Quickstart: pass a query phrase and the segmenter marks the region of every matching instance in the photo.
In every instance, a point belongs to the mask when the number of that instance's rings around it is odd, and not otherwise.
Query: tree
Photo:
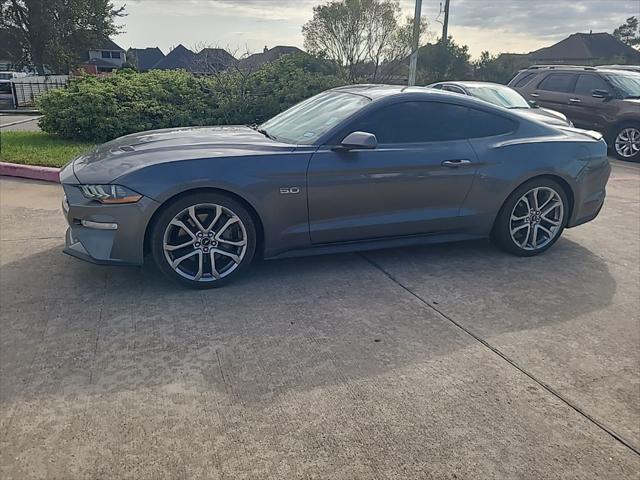
[[[634,47],[640,45],[640,28],[639,21],[637,17],[634,16],[627,18],[626,22],[614,30],[613,36],[620,40],[624,43],[630,46]]]
[[[519,70],[526,67],[530,64],[530,60],[528,60],[527,55],[521,54],[501,54],[493,57],[489,52],[485,51],[481,53],[480,58],[472,63],[473,71],[473,79],[481,81],[486,81],[506,84],[515,74]]]
[[[447,42],[440,41],[434,44],[428,44],[422,47],[418,51],[417,77],[418,79],[418,84],[424,85],[439,81],[455,79],[459,80],[468,79],[472,76],[472,68],[470,62],[470,56],[467,45],[457,45],[450,36]]]
[[[29,64],[34,65],[42,75],[45,64],[54,71],[65,72],[80,62],[83,54],[97,42],[106,37],[118,33],[119,29],[115,24],[116,18],[124,16],[124,7],[115,8],[111,0],[0,0],[0,25],[1,37],[7,37],[12,50],[3,48],[1,53],[8,55],[16,64],[24,65]]]
[[[404,65],[411,50],[412,24],[411,19],[403,19],[398,0],[333,0],[327,4],[314,7],[312,19],[303,26],[304,44],[309,53],[335,61],[341,66],[344,75],[351,82],[364,77],[373,82],[388,80]],[[426,31],[426,23],[422,22],[422,32]]]

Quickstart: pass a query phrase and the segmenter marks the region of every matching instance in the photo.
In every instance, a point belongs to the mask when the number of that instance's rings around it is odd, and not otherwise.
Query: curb
[[[0,114],[7,115],[42,115],[42,113],[38,110],[24,110],[14,109],[8,110],[4,109],[0,109]]]
[[[36,166],[16,164],[4,162],[0,162],[0,176],[7,176],[25,178],[35,180],[39,180],[51,182],[60,183],[59,174],[61,169],[52,167]]]
[[[0,129],[7,127],[24,123],[31,122],[35,121],[41,118],[43,116],[35,116],[32,118],[26,119],[13,122],[5,124],[0,124]]]

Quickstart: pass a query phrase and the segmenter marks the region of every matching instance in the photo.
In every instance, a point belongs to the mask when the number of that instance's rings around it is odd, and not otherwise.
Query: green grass
[[[52,135],[40,132],[9,131],[0,133],[0,161],[13,163],[54,167],[62,167],[75,157],[90,150],[95,144],[62,139]]]

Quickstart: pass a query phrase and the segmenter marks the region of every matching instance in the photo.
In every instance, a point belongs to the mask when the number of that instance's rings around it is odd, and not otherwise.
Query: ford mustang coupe
[[[146,254],[150,254],[162,272],[185,285],[205,289],[225,284],[245,271],[254,257],[275,258],[305,254],[338,252],[490,237],[504,250],[519,256],[533,256],[551,248],[564,230],[595,219],[603,204],[610,170],[606,145],[599,133],[544,124],[474,98],[418,87],[365,85],[336,88],[308,99],[260,125],[182,128],[142,132],[113,140],[74,160],[60,172],[64,191],[63,210],[69,224],[65,253],[98,264],[142,265]]]

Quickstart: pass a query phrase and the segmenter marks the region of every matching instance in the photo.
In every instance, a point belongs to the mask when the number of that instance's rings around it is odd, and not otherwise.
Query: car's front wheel
[[[633,161],[640,161],[640,123],[629,123],[617,128],[613,134],[613,149],[617,157],[622,160]]]
[[[151,233],[151,248],[154,259],[161,271],[174,280],[184,285],[195,288],[213,288],[227,283],[237,276],[251,263],[256,249],[256,232],[253,220],[246,208],[237,201],[227,196],[215,193],[196,193],[179,198],[164,209],[155,223]]]
[[[514,191],[506,201],[498,214],[494,228],[493,237],[497,244],[506,251],[519,256],[532,256],[546,251],[557,241],[565,227],[568,219],[568,205],[567,196],[563,188],[552,179],[540,178],[527,182]]]

